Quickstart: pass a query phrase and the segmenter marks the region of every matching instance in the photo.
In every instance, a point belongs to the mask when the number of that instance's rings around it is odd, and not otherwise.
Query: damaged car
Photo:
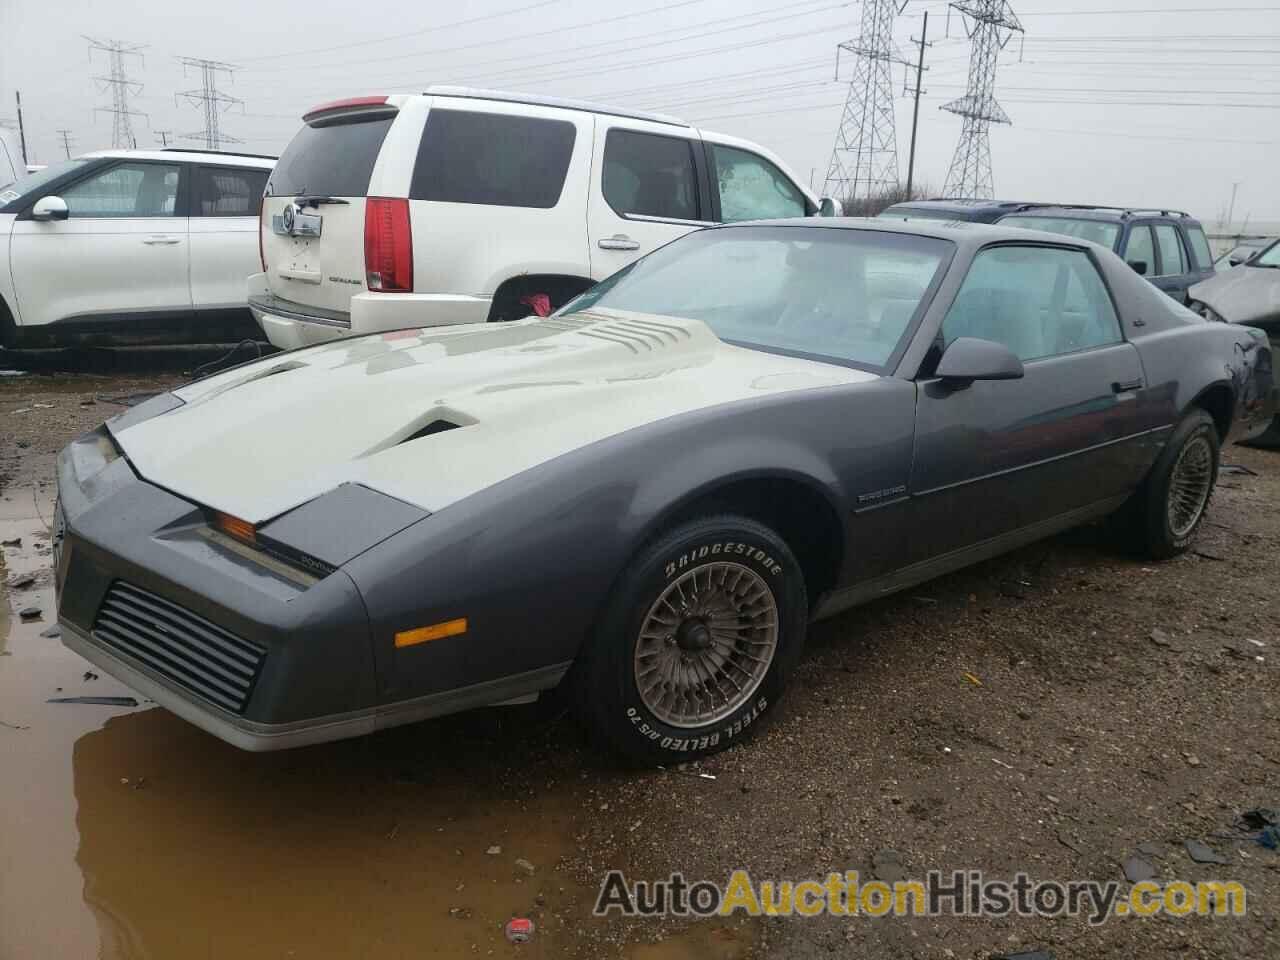
[[[1208,320],[1240,324],[1260,329],[1266,333],[1273,348],[1280,344],[1280,241],[1276,241],[1227,272],[1219,273],[1207,280],[1192,287],[1190,291],[1192,309]],[[1257,442],[1262,445],[1280,446],[1280,419]]]
[[[56,582],[63,643],[141,693],[239,748],[265,750],[343,738],[474,707],[527,701],[565,682],[584,724],[605,746],[638,763],[666,763],[708,754],[744,739],[774,711],[802,653],[808,623],[1074,526],[1115,514],[1133,547],[1159,559],[1186,551],[1206,515],[1223,445],[1266,428],[1275,410],[1270,348],[1260,331],[1203,321],[1152,287],[1109,250],[1081,240],[1022,229],[956,223],[798,219],[714,227],[687,235],[626,267],[546,318],[378,333],[271,356],[154,397],[72,443],[58,458]]]

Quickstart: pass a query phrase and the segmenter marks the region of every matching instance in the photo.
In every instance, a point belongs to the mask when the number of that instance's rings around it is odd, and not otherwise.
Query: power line
[[[909,200],[913,199],[915,161],[920,100],[922,95],[923,73],[928,69],[924,65],[926,49],[933,45],[927,41],[928,27],[928,10],[923,15],[920,40],[912,38],[911,42],[919,47],[919,59],[916,68],[914,89],[910,91],[913,95],[913,113],[909,155],[908,173],[905,194],[905,199]]]
[[[64,149],[65,158],[70,159],[71,155],[72,138],[70,129],[63,129],[61,128],[56,131],[59,136],[62,145]]]
[[[160,140],[162,147],[167,147],[169,143],[169,139],[173,136],[174,132],[171,130],[156,130],[155,134]]]
[[[516,8],[444,24],[434,25],[410,32],[400,31],[393,35],[344,43],[328,47],[280,52],[261,56],[240,58],[245,62],[249,62],[330,52],[407,39],[425,34],[500,18],[550,6],[563,0],[539,0],[541,1]]]
[[[1013,34],[1023,32],[1023,27],[1006,0],[959,0],[950,5],[964,17],[971,45],[968,81],[965,95],[941,106],[945,110],[963,117],[962,133],[943,187],[946,195],[990,199],[994,194],[988,129],[992,123],[1009,125],[1012,121],[994,97],[995,76],[999,54]]]
[[[144,88],[142,84],[128,79],[125,63],[125,56],[137,56],[141,62],[141,51],[146,45],[112,40],[99,40],[85,36],[88,41],[90,58],[95,50],[106,52],[108,57],[109,75],[93,77],[103,91],[110,90],[112,95],[112,107],[97,107],[94,112],[110,112],[113,116],[112,147],[117,148],[131,148],[137,145],[132,126],[132,117],[139,116],[146,118],[146,114],[130,109],[129,98],[138,96]]]
[[[220,114],[234,105],[244,105],[242,100],[223,93],[217,87],[217,73],[225,73],[231,77],[235,68],[231,64],[206,59],[183,57],[178,60],[184,67],[184,75],[187,67],[200,68],[203,86],[198,90],[190,90],[175,94],[175,103],[181,98],[203,110],[204,128],[201,132],[181,135],[185,139],[202,139],[209,150],[218,150],[223,142],[240,143],[244,141],[220,131]]]

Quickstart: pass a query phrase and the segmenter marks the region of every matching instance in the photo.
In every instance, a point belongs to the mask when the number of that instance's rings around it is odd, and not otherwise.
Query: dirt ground
[[[51,696],[131,694],[41,633],[53,622],[47,534],[54,454],[67,440],[120,408],[105,399],[163,388],[167,379],[0,378],[0,525],[6,580],[36,574],[0,607],[0,960],[45,956],[189,958],[496,956],[674,958],[984,958],[1038,948],[1063,958],[1235,958],[1280,956],[1280,855],[1232,831],[1242,810],[1280,806],[1280,454],[1232,447],[1223,458],[1252,472],[1224,474],[1195,552],[1165,565],[1144,564],[1120,554],[1098,528],[1080,530],[818,624],[785,703],[761,737],[686,770],[620,772],[591,750],[555,698],[529,707],[490,709],[288,754],[243,755],[148,703],[130,708],[45,703]],[[1084,919],[841,918],[689,921],[593,919],[589,911],[606,870],[621,867],[632,879],[724,879],[743,866],[757,879],[808,879],[853,869],[870,878],[878,852],[896,850],[907,875],[975,869],[1000,878],[1124,880],[1122,865],[1140,845],[1160,879],[1239,879],[1249,890],[1246,918],[1117,918],[1093,927]],[[1182,847],[1186,839],[1204,840],[1229,861],[1222,865],[1194,864]],[[532,942],[511,946],[501,927],[513,914],[535,920]],[[16,612],[33,605],[41,617],[22,623]]]

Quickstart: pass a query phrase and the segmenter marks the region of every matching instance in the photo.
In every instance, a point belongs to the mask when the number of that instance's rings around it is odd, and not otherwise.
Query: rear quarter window
[[[277,162],[267,184],[267,196],[292,196],[305,195],[343,197],[363,197],[367,195],[371,175],[383,142],[395,117],[379,116],[374,118],[306,126],[295,136]]]
[[[548,209],[557,206],[564,185],[577,133],[574,123],[561,120],[434,108],[430,111],[419,149],[410,189],[410,197],[417,200]]]
[[[1212,269],[1214,263],[1209,244],[1201,226],[1198,225],[1187,227],[1187,235],[1199,270],[1204,271]]]

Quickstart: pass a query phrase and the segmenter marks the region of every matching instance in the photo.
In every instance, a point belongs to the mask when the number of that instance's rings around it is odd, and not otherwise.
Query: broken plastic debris
[[[1229,859],[1198,840],[1188,839],[1183,842],[1187,853],[1193,861],[1198,863],[1229,864]]]
[[[138,707],[138,701],[132,697],[98,696],[76,696],[78,697],[56,698],[49,699],[45,702],[52,703],[79,704],[130,707]]]

